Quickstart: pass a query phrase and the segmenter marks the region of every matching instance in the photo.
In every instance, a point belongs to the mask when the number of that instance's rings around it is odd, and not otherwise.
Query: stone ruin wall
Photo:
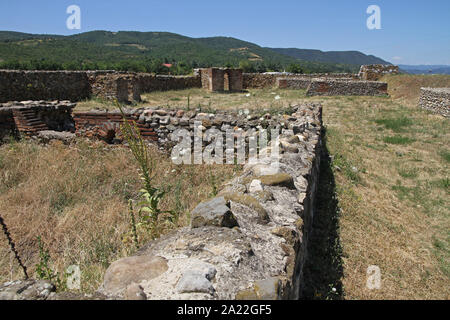
[[[421,93],[419,101],[419,106],[432,112],[440,114],[448,118],[450,117],[450,88],[421,88]]]
[[[226,68],[202,68],[195,70],[195,74],[198,74],[201,80],[202,88],[207,90],[211,92],[220,92],[224,91],[237,92],[241,92],[243,89],[243,74],[242,69]]]
[[[135,101],[137,102],[141,101],[141,84],[138,79],[134,74],[130,74],[110,72],[87,72],[90,88],[90,96],[95,96],[107,100],[112,100],[116,99],[120,102],[131,102]]]
[[[310,84],[305,95],[310,96],[330,96],[345,95],[368,96],[384,96],[388,94],[387,90],[388,86],[387,83],[375,81],[370,81],[338,80],[313,79]]]
[[[197,87],[201,88],[201,81],[199,76],[165,76],[140,73],[134,73],[110,71],[24,71],[0,70],[0,102],[36,100],[61,100],[80,101],[95,96],[109,100],[116,99],[121,102],[127,102],[140,101],[140,94],[144,92],[175,90]]]
[[[314,213],[314,204],[317,187],[321,145],[321,106],[314,104],[293,106],[293,114],[273,116],[269,114],[253,114],[246,112],[228,112],[209,114],[183,110],[141,109],[126,112],[127,119],[136,121],[140,130],[146,128],[152,133],[146,137],[170,149],[175,142],[171,142],[171,134],[177,129],[187,129],[194,138],[193,123],[200,120],[203,129],[216,128],[224,134],[230,129],[237,133],[239,128],[243,130],[278,127],[282,134],[277,145],[281,154],[279,167],[273,166],[270,158],[262,158],[258,164],[246,164],[243,174],[230,181],[217,196],[198,205],[191,213],[192,220],[190,226],[175,231],[142,247],[136,255],[119,260],[111,264],[106,273],[97,297],[117,299],[136,299],[135,295],[130,297],[129,293],[139,284],[148,299],[297,299],[303,283],[303,267],[307,254],[306,250]],[[100,138],[89,133],[108,129],[117,130],[122,119],[120,114],[113,112],[75,113],[74,118],[77,134]],[[53,119],[64,119],[74,105],[66,102],[29,102],[14,106],[10,105],[0,108],[2,119],[10,119],[14,109],[61,114]],[[0,295],[21,298],[23,286],[44,285],[40,282],[19,282],[1,286]],[[65,293],[52,294],[49,290],[45,299],[64,299]],[[50,129],[62,128],[63,124],[51,127],[50,122],[46,126]],[[268,149],[274,148],[274,140]],[[120,270],[128,270],[125,274]]]
[[[191,88],[201,88],[202,86],[201,80],[200,76],[178,76],[160,75],[156,75],[144,73],[137,74],[141,88],[141,92],[165,91],[174,90],[181,90]]]
[[[383,75],[390,74],[398,74],[399,72],[399,68],[398,66],[390,65],[374,64],[376,65],[362,65],[361,67],[358,75],[360,79],[365,80],[372,81],[376,81],[380,79]]]
[[[278,78],[287,79],[301,79],[306,81],[314,78],[337,79],[359,79],[357,74],[344,73],[328,74],[327,73],[321,74],[294,74],[280,73],[275,72],[273,73],[243,73],[243,89],[254,88],[261,89],[265,88],[269,88],[278,87]]]
[[[66,100],[77,101],[89,98],[91,95],[91,89],[89,83],[87,72],[69,71],[22,71],[0,70],[0,102],[35,100]]]
[[[203,88],[213,91],[222,91],[226,90],[238,92],[250,88],[269,88],[276,87],[290,89],[305,89],[308,81],[315,78],[356,80],[360,78],[371,77],[369,71],[361,71],[359,75],[353,74],[302,74],[268,73],[261,74],[255,73],[244,73],[239,69],[217,68],[194,69],[194,76],[170,76],[141,73],[106,71],[26,71],[0,70],[0,102],[35,100],[62,100],[79,101],[97,96],[103,99],[116,99],[120,102],[127,102],[140,101],[140,93],[156,91],[177,90],[189,88]],[[360,70],[377,70],[376,66],[371,69],[366,69],[372,66],[363,66]],[[387,66],[394,69],[394,66]]]

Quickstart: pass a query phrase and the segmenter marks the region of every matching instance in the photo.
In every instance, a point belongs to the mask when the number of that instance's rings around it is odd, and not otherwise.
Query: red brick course
[[[123,116],[119,113],[110,113],[104,112],[100,113],[92,112],[76,112],[72,115],[75,122],[76,134],[94,138],[99,138],[103,140],[107,140],[116,137],[121,137],[120,126],[123,122]],[[147,140],[158,141],[158,137],[156,132],[152,128],[148,128],[147,125],[137,123],[137,116],[128,114],[127,119],[131,125],[135,124],[139,130],[142,137]]]

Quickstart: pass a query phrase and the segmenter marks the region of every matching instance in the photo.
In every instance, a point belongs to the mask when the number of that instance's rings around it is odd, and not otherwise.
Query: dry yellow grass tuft
[[[68,146],[56,143],[49,145],[42,145],[28,141],[14,142],[0,146],[0,211],[7,225],[25,264],[29,269],[29,274],[33,275],[39,256],[37,236],[41,237],[51,256],[51,267],[61,272],[71,264],[79,264],[82,272],[82,291],[87,292],[95,291],[102,280],[104,271],[112,261],[129,254],[134,250],[134,245],[129,241],[124,242],[124,237],[130,230],[130,218],[127,211],[127,199],[137,197],[140,186],[136,162],[127,148],[109,146],[104,144],[80,140],[75,144]],[[155,149],[151,152],[156,161],[154,185],[169,190],[161,203],[162,210],[175,210],[180,216],[178,223],[181,227],[189,221],[188,213],[201,201],[215,195],[223,182],[230,179],[241,168],[236,166],[178,166],[173,164],[168,157]],[[22,277],[21,271],[12,258],[5,237],[0,234],[0,283]],[[141,233],[140,243],[147,241],[146,235]]]

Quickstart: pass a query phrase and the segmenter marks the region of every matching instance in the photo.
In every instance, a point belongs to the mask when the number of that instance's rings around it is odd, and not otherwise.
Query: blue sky
[[[142,0],[94,0],[41,0],[37,1],[11,0],[1,0],[0,5],[0,30],[8,30],[33,33],[70,34],[95,30],[118,31],[122,30],[145,31],[165,31],[177,33],[192,37],[229,36],[252,42],[262,46],[277,47],[291,47],[326,50],[356,50],[375,55],[396,64],[450,64],[450,0],[374,0],[370,1],[362,0],[280,0],[276,1],[230,0],[168,0],[164,1]],[[74,4],[81,8],[81,30],[67,30],[66,25],[67,14],[65,8]],[[366,26],[366,21],[369,16],[366,12],[368,5],[378,5],[381,10],[381,30],[369,30]]]

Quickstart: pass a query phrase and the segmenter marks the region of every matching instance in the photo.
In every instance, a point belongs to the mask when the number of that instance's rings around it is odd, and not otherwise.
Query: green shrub
[[[388,136],[383,138],[383,140],[385,143],[401,145],[409,144],[415,141],[415,139],[410,138],[397,135],[398,136]]]
[[[389,129],[395,132],[401,132],[403,131],[405,127],[411,126],[414,122],[410,119],[405,117],[400,117],[402,118],[386,119],[378,119],[374,121],[379,125],[383,125],[386,129]]]

